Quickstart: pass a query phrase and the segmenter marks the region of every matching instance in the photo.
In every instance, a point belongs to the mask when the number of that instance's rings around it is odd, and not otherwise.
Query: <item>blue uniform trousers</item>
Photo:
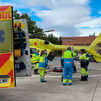
[[[64,63],[64,67],[63,78],[65,80],[67,79],[67,74],[68,76],[68,83],[70,80],[70,83],[72,83],[72,79],[73,71],[73,63],[72,62],[70,63]],[[65,81],[63,82],[66,83]]]

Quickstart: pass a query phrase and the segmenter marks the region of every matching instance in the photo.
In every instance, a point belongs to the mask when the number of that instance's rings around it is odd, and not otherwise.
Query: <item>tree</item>
[[[58,44],[62,45],[62,37],[60,35],[59,39]]]
[[[32,20],[30,16],[26,13],[19,14],[16,9],[13,13],[14,20],[15,19],[27,19],[28,23],[28,27],[29,33],[32,35],[29,37],[36,38],[44,37],[43,29],[39,28],[36,24],[36,22]]]
[[[62,42],[62,37],[56,37],[52,34],[50,34],[47,36],[47,40],[53,43],[54,44],[60,44],[61,46]]]
[[[15,19],[20,19],[20,15],[17,11],[16,9],[13,13],[14,20]]]
[[[32,20],[30,16],[26,13],[19,14],[17,10],[16,9],[13,13],[14,20],[15,19],[27,19],[28,23],[28,29],[30,34],[31,34],[30,38],[38,38],[46,40],[52,42],[54,44],[62,44],[61,37],[59,37],[59,38],[54,36],[53,34],[49,34],[49,35],[44,34],[43,29],[39,28],[36,24],[36,22]]]

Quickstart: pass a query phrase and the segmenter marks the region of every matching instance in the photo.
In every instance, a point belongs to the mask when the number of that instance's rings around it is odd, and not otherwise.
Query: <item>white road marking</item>
[[[61,78],[61,76],[55,76],[47,75],[44,77],[53,78]],[[101,74],[97,74],[99,75],[89,75],[89,77],[100,77],[101,75]],[[73,76],[73,78],[80,78],[82,76]],[[32,77],[39,77],[39,75],[32,75]]]

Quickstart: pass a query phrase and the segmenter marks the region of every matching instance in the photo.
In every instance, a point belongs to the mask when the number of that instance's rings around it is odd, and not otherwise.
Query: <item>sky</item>
[[[93,35],[95,32],[95,35],[98,35],[101,31],[101,8],[100,3],[101,5],[101,0],[0,0],[0,4],[1,6],[5,5],[9,5],[13,6],[13,9],[16,10],[21,14],[22,12],[24,13],[28,13],[31,17],[32,20],[36,21],[36,24],[41,28],[45,30],[43,31],[50,30],[56,30],[53,32],[49,32],[52,33],[56,36],[68,37],[71,36],[86,36]],[[47,34],[49,34],[48,32]]]

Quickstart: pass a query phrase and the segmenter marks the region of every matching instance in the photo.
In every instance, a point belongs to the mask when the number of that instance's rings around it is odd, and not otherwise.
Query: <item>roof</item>
[[[96,36],[84,36],[80,37],[63,37],[62,40],[62,44],[65,45],[89,45],[95,40]]]

